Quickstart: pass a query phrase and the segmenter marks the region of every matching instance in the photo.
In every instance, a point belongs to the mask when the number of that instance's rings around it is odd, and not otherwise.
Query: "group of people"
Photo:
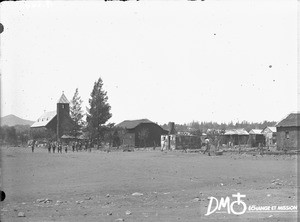
[[[68,143],[64,143],[57,141],[48,141],[46,145],[48,150],[48,154],[49,152],[50,154],[52,149],[52,153],[55,153],[56,149],[58,153],[62,153],[64,148],[65,153],[72,149],[73,152],[77,152],[82,150],[91,152],[92,144],[90,141],[83,141],[85,142],[77,141],[71,141]],[[34,150],[37,145],[37,141],[35,140],[33,140],[31,144],[32,153]]]
[[[52,152],[55,153],[56,148],[58,153],[62,153],[63,145],[65,149],[66,154],[67,152],[67,146],[64,145],[60,142],[54,141],[52,142],[48,141],[47,144],[48,152],[51,153],[51,148],[52,150]]]
[[[50,142],[50,140],[47,144],[48,152],[51,153],[51,149],[54,154],[57,147],[57,153],[62,153],[63,148],[66,154],[71,148],[72,150],[72,152],[77,152],[82,150],[91,152],[92,145],[90,141],[80,142],[82,141],[70,141],[67,145],[67,143],[58,142],[56,141]]]

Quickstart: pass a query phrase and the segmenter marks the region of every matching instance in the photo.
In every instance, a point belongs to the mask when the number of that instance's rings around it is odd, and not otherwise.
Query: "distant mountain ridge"
[[[12,115],[8,115],[3,117],[1,117],[0,123],[1,121],[1,126],[7,125],[7,126],[24,125],[30,125],[30,126],[35,122],[33,121],[23,119],[11,114]]]

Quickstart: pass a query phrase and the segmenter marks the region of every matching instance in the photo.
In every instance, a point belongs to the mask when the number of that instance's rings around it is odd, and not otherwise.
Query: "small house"
[[[249,133],[244,129],[233,129],[229,130],[226,130],[223,136],[223,137],[222,141],[229,146],[238,145],[246,145],[248,141],[249,137]]]
[[[299,139],[300,141],[300,113],[291,113],[286,117],[282,120],[276,124],[277,135],[276,140],[277,138],[277,149],[282,150],[283,150],[299,149],[300,144]]]
[[[164,150],[186,149],[192,149],[201,148],[201,140],[200,136],[198,136],[194,135],[189,132],[177,132],[175,129],[175,123],[170,121],[169,125],[170,131],[169,129],[169,134],[161,136],[161,149]]]
[[[261,129],[253,129],[249,131],[249,135],[248,144],[252,145],[250,146],[253,147],[258,147],[259,145],[264,146],[265,144],[265,138],[263,134]]]
[[[264,134],[265,140],[265,145],[268,146],[275,146],[276,144],[276,131],[277,133],[276,127],[265,127],[262,132],[263,136]]]

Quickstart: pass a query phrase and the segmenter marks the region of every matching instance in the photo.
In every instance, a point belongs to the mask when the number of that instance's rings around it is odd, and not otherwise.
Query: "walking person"
[[[65,153],[67,153],[68,149],[68,145],[66,143],[65,145]]]
[[[203,154],[205,154],[205,152],[208,152],[208,156],[210,156],[210,142],[207,136],[205,139],[206,148]]]

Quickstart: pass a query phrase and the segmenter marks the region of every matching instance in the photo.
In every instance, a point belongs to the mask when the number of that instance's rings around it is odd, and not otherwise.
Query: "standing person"
[[[63,143],[59,142],[59,152],[62,153],[62,144]]]
[[[258,147],[259,153],[262,157],[264,153],[263,152],[263,148],[260,142],[258,145]]]
[[[56,141],[52,142],[52,152],[55,153],[56,146],[56,142],[54,142]]]
[[[242,150],[241,146],[239,146],[238,151],[239,154],[241,154],[241,148]]]
[[[51,142],[49,140],[47,143],[48,153],[51,153]]]
[[[89,152],[91,152],[92,144],[90,140],[88,143]]]
[[[31,146],[32,148],[32,152],[34,152],[35,145],[36,141],[34,139]]]
[[[78,141],[75,142],[76,152],[78,152],[78,145],[79,147]]]
[[[208,137],[206,137],[205,140],[206,148],[203,154],[205,154],[206,151],[208,151],[208,156],[210,156],[210,145]]]
[[[89,150],[88,149],[88,144],[89,146],[88,140],[86,140],[85,145],[85,151]]]
[[[75,141],[73,141],[72,144],[72,150],[74,153],[75,149]]]
[[[161,151],[163,151],[165,146],[165,139],[163,138],[161,146]]]
[[[83,150],[82,149],[82,144],[80,140],[79,145],[79,151]]]
[[[68,144],[65,144],[65,153],[67,153],[68,149]]]

